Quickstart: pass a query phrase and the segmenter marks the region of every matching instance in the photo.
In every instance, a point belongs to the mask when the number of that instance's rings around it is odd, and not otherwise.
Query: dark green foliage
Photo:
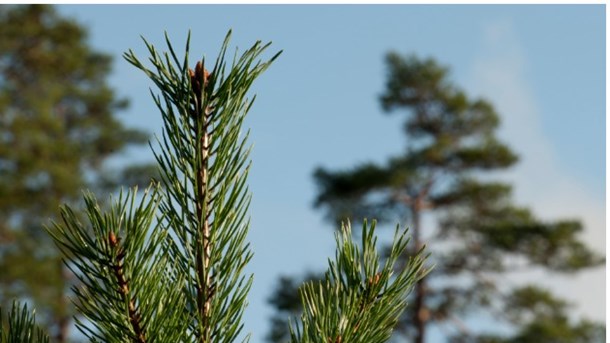
[[[448,68],[442,66],[432,59],[420,59],[413,55],[404,57],[391,52],[387,56],[387,86],[379,99],[386,113],[401,113],[405,116],[404,127],[407,143],[403,154],[391,158],[384,164],[366,163],[352,168],[335,171],[319,168],[313,174],[319,190],[314,205],[326,211],[327,218],[336,223],[349,217],[353,222],[372,216],[386,224],[404,220],[414,236],[413,249],[417,250],[423,243],[422,237],[430,237],[428,243],[437,266],[427,278],[418,284],[399,327],[400,333],[418,343],[424,343],[426,326],[435,323],[456,323],[463,316],[474,311],[489,309],[499,303],[507,303],[506,290],[499,288],[495,276],[501,273],[536,266],[556,272],[572,272],[602,264],[604,259],[584,245],[577,236],[584,230],[579,221],[570,219],[547,222],[537,219],[528,209],[511,204],[511,185],[480,178],[485,172],[509,168],[517,162],[517,155],[494,135],[501,122],[492,105],[483,99],[471,99],[449,80]],[[516,332],[525,335],[546,328],[547,320],[516,324]],[[437,227],[422,227],[421,218],[427,213],[434,213],[438,221]],[[563,320],[562,327],[585,330],[587,326],[571,327],[566,315],[567,307],[557,309]],[[288,291],[270,298],[277,305]],[[277,336],[270,342],[283,342],[286,338]]]
[[[452,337],[452,343],[468,342],[485,343],[598,343],[605,342],[605,326],[600,323],[595,323],[585,320],[573,324],[566,316],[569,305],[564,301],[555,297],[546,290],[530,285],[513,290],[506,298],[504,311],[511,322],[519,328],[516,334],[511,337],[503,337],[488,335],[482,335],[475,340],[462,337]]]
[[[2,5],[0,9],[0,271],[0,302],[6,307],[14,297],[28,297],[33,300],[42,319],[53,325],[59,338],[63,339],[71,312],[63,293],[72,281],[70,274],[63,269],[57,252],[41,226],[50,218],[56,218],[57,208],[63,202],[77,204],[82,187],[99,188],[105,159],[131,145],[147,143],[147,135],[141,131],[125,128],[114,114],[126,108],[127,101],[118,98],[106,81],[111,69],[111,58],[92,49],[87,43],[87,32],[76,22],[60,17],[51,6],[37,5]],[[105,183],[106,189],[115,189],[117,182],[123,182],[121,171],[112,171],[117,176],[112,184]]]
[[[571,324],[566,317],[554,319],[546,318],[538,319],[529,324],[524,326],[514,337],[504,340],[501,342],[514,343],[601,343],[606,342],[605,331],[605,326],[599,323],[595,323],[588,321],[582,321],[576,324]]]

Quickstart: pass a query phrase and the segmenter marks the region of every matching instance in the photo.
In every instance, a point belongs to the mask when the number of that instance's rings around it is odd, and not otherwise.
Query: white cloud
[[[472,67],[469,91],[491,100],[502,119],[500,135],[520,156],[520,163],[502,178],[514,184],[514,195],[517,203],[531,207],[537,215],[543,219],[576,218],[582,220],[585,226],[585,231],[582,237],[585,242],[599,252],[605,252],[605,208],[603,202],[588,192],[581,181],[561,168],[558,158],[559,153],[545,135],[541,122],[541,112],[537,105],[535,94],[531,90],[528,84],[526,55],[519,44],[519,40],[510,21],[501,21],[488,25],[484,31],[481,47]],[[605,320],[605,280],[604,267],[566,277],[552,277],[545,275],[543,280],[531,280],[551,285],[557,294],[578,304],[579,313],[593,319]]]

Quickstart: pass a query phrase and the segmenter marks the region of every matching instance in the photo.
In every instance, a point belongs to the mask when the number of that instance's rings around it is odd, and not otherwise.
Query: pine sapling
[[[192,66],[189,56],[190,34],[187,40],[184,57],[179,59],[166,35],[168,52],[159,53],[153,45],[144,40],[150,56],[148,68],[131,50],[124,55],[125,59],[148,76],[161,93],[151,95],[163,119],[163,131],[153,148],[161,180],[152,182],[143,193],[131,188],[101,205],[93,193],[84,192],[84,211],[76,211],[67,205],[61,207],[61,221],[52,225],[48,231],[63,254],[65,264],[80,281],[73,288],[73,300],[80,314],[75,320],[78,328],[91,342],[155,342],[232,343],[237,341],[243,330],[242,318],[247,302],[246,297],[252,283],[252,275],[244,275],[244,269],[252,257],[252,251],[246,239],[249,227],[248,209],[251,196],[246,182],[250,167],[248,134],[241,135],[243,122],[254,100],[246,97],[253,82],[282,52],[277,53],[264,62],[260,58],[270,44],[256,43],[227,66],[225,56],[230,36],[229,32],[213,65],[207,65],[204,57]],[[305,285],[301,296],[306,311],[292,328],[292,343],[387,342],[400,313],[406,307],[405,296],[423,275],[422,268],[424,258],[420,250],[399,272],[395,263],[406,251],[406,232],[397,230],[391,252],[382,268],[376,247],[375,224],[370,226],[364,222],[360,247],[353,241],[349,223],[337,234],[337,252],[324,281]],[[11,326],[8,335],[0,331],[1,343],[8,342],[17,334],[32,335],[34,325],[25,308],[20,316],[16,310],[9,319],[22,325]]]

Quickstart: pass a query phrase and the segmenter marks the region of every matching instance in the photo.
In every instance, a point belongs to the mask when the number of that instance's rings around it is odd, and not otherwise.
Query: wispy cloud
[[[586,189],[583,182],[573,175],[562,169],[559,159],[561,152],[556,150],[545,134],[541,119],[541,111],[537,104],[536,96],[529,85],[527,55],[523,50],[511,21],[505,20],[489,24],[483,32],[480,48],[471,70],[470,91],[488,99],[494,104],[502,119],[500,135],[520,156],[520,163],[510,172],[502,176],[514,185],[515,202],[531,207],[541,219],[579,218],[585,224],[585,231],[582,237],[587,244],[599,252],[605,252],[605,210],[603,200],[598,199]],[[545,277],[545,284],[550,285],[559,294],[577,303],[582,314],[595,319],[605,319],[605,277],[603,267],[568,277]],[[570,101],[567,99],[557,99],[557,101]]]

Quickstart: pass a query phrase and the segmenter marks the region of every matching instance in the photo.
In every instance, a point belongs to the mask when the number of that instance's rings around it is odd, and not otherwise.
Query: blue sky
[[[269,55],[280,49],[285,53],[252,87],[258,97],[247,122],[254,147],[250,181],[253,194],[250,237],[255,253],[250,270],[256,274],[246,318],[246,330],[253,332],[252,343],[262,342],[271,312],[265,304],[278,274],[297,274],[306,269],[317,270],[325,267],[326,257],[332,254],[334,243],[331,228],[311,206],[316,191],[311,175],[314,167],[341,168],[372,160],[380,162],[402,150],[405,141],[401,131],[402,116],[383,116],[377,99],[385,83],[384,55],[391,50],[434,58],[451,68],[451,79],[470,95],[488,98],[495,106],[503,121],[500,134],[522,158],[518,166],[498,176],[515,184],[515,202],[532,207],[542,218],[578,217],[586,224],[585,241],[601,252],[605,251],[605,11],[604,5],[283,5],[155,5],[137,6],[61,5],[58,10],[88,27],[93,47],[116,57],[111,83],[120,95],[131,99],[131,108],[121,115],[126,124],[160,134],[161,120],[148,94],[150,84],[144,75],[119,57],[125,51],[132,48],[142,59],[148,56],[139,35],[163,49],[163,31],[167,31],[176,46],[182,46],[189,28],[192,32],[192,61],[204,54],[212,61],[229,27],[233,29],[232,45],[244,50],[257,40],[273,41]],[[603,267],[568,278],[540,274],[516,275],[514,279],[537,278],[579,305],[577,313],[599,320],[605,319],[605,282]],[[149,150],[131,150],[122,160],[152,160]]]

